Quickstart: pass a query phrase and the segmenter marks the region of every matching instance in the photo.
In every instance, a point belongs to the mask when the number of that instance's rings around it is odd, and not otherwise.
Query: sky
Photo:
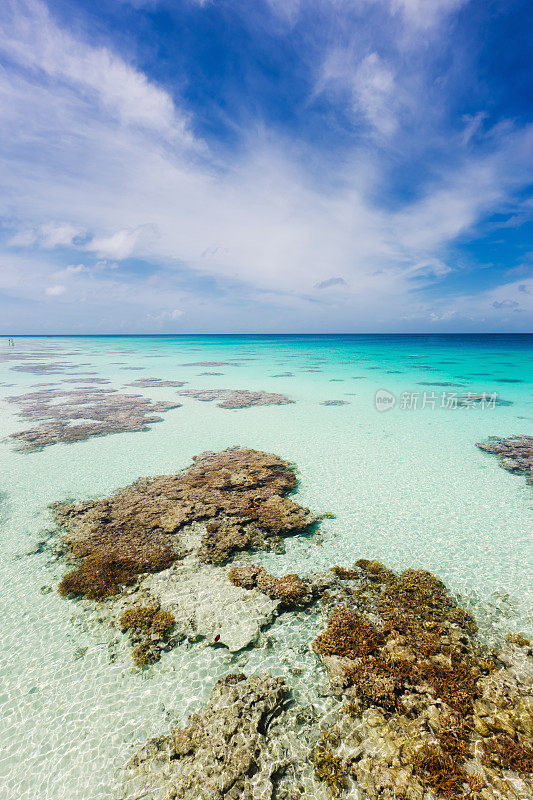
[[[531,45],[532,5],[525,0],[90,0],[3,0],[0,9],[0,334],[132,333],[529,332],[533,330],[532,72]]]

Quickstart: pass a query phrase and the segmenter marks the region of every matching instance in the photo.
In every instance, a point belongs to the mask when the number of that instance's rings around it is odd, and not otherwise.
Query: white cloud
[[[68,275],[78,274],[89,271],[88,267],[82,264],[76,265],[70,265],[65,268],[64,273]]]
[[[119,230],[112,234],[96,237],[84,245],[84,249],[91,252],[95,252],[99,258],[107,258],[119,260],[125,259],[134,254],[137,245],[143,240],[147,240],[157,233],[154,225],[145,224],[132,229],[125,229]]]
[[[390,136],[397,130],[397,89],[392,72],[385,65],[376,53],[370,53],[360,64],[355,72],[353,84],[354,103],[362,112],[370,123],[381,135]]]
[[[468,3],[470,0],[335,0],[332,4],[332,0],[268,0],[268,4],[273,12],[282,19],[292,24],[297,20],[298,16],[315,7],[332,9],[337,16],[347,9],[351,10],[360,8],[367,4],[377,4],[383,7],[393,16],[399,16],[406,25],[416,30],[427,30],[438,25],[444,19]]]
[[[186,116],[179,112],[168,93],[148,80],[144,74],[104,47],[93,47],[73,37],[54,23],[44,3],[39,0],[3,0],[6,4],[0,25],[0,51],[18,62],[23,68],[42,71],[53,80],[64,82],[95,101],[106,111],[127,124],[139,125],[172,137],[178,136],[191,144],[192,138],[187,128]]]
[[[5,146],[0,162],[4,182],[0,210],[21,231],[10,240],[11,246],[41,246],[42,252],[17,262],[25,280],[6,267],[8,290],[21,297],[60,297],[51,290],[68,285],[68,299],[92,309],[113,302],[134,320],[142,318],[169,322],[181,316],[210,331],[224,324],[277,325],[284,314],[310,329],[314,320],[330,329],[345,320],[347,325],[390,326],[413,306],[413,291],[442,279],[453,267],[446,249],[490,212],[501,207],[526,179],[522,167],[529,131],[506,126],[491,134],[490,148],[457,150],[454,165],[443,167],[415,198],[388,206],[375,200],[383,178],[381,152],[363,142],[339,164],[310,155],[296,140],[289,146],[272,132],[253,130],[234,156],[225,158],[222,170],[217,157],[205,149],[201,159],[192,157],[186,142],[170,148],[167,141],[184,117],[166,93],[110,52],[88,46],[56,27],[39,3],[9,3],[24,9],[11,42],[0,33],[0,45],[21,63],[28,54],[31,75],[9,70],[0,75],[0,135]],[[403,92],[397,72],[374,53],[360,60],[343,51],[323,80],[348,79],[351,100],[382,139],[398,140],[390,134],[402,126]],[[464,315],[469,304],[476,315],[504,313],[491,305],[509,299],[523,303],[529,297],[519,291],[460,300]],[[207,275],[222,287],[231,286],[222,303],[179,288],[185,270],[188,280]],[[128,283],[114,262],[132,257],[148,260],[153,277]],[[73,246],[72,264],[59,272],[50,248]],[[313,287],[331,283],[332,276],[342,276],[341,291],[315,292]],[[447,307],[429,309],[420,302],[420,315],[450,315]],[[99,85],[99,69],[111,63],[109,82]],[[87,265],[75,263],[87,251]],[[92,255],[101,261],[90,267]]]
[[[415,28],[427,29],[439,23],[443,17],[445,17],[455,11],[468,2],[468,0],[383,0],[389,6],[392,13],[398,12],[402,14],[406,22]]]
[[[63,223],[49,222],[33,228],[20,230],[9,239],[9,245],[17,247],[23,247],[35,245],[47,249],[51,249],[60,246],[71,246],[75,238],[84,235],[84,230],[69,223]]]
[[[533,277],[526,282],[522,281],[507,283],[472,294],[455,295],[438,301],[438,308],[432,311],[433,318],[437,321],[453,318],[487,325],[491,329],[512,329],[517,324],[522,325],[533,318]],[[420,316],[424,314],[419,308]]]
[[[146,315],[146,319],[161,323],[177,320],[184,315],[184,311],[180,309],[173,309],[169,310],[163,310],[153,313]]]
[[[46,296],[55,297],[62,295],[66,291],[66,287],[62,285],[54,285],[46,288],[45,292]]]
[[[485,120],[487,119],[488,115],[485,111],[480,111],[473,115],[469,114],[463,116],[463,122],[466,124],[461,138],[463,145],[467,145],[471,139],[475,137],[481,129]]]

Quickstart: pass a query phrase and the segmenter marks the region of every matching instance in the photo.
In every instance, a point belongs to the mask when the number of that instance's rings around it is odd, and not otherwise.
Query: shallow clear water
[[[108,379],[114,389],[146,376],[188,381],[186,388],[233,388],[282,392],[296,403],[231,411],[184,397],[182,407],[168,412],[149,431],[112,435],[26,454],[15,452],[12,442],[0,441],[0,517],[2,644],[0,651],[0,796],[11,799],[96,800],[113,797],[114,774],[134,749],[203,703],[217,678],[236,668],[285,674],[304,700],[308,676],[324,681],[308,645],[316,633],[313,614],[282,616],[268,632],[275,646],[235,655],[200,644],[179,646],[148,672],[134,670],[127,644],[98,620],[99,612],[88,604],[63,600],[54,589],[65,568],[42,542],[51,526],[47,504],[59,499],[103,496],[141,476],[173,472],[188,465],[194,454],[238,444],[268,450],[296,463],[301,473],[297,500],[317,512],[331,511],[337,516],[321,523],[322,536],[288,539],[286,555],[262,554],[255,558],[277,574],[295,571],[303,574],[334,564],[349,566],[359,557],[374,557],[393,567],[424,566],[439,575],[475,612],[487,636],[505,630],[531,632],[531,535],[533,528],[533,489],[473,445],[490,435],[533,434],[533,336],[412,336],[286,337],[140,337],[16,339],[15,349],[0,341],[0,353],[50,350],[45,361],[75,364],[64,373],[44,375],[13,371],[18,361],[0,363],[0,438],[29,426],[16,416],[17,407],[3,400],[40,384],[58,384],[87,371]],[[511,405],[452,409],[440,408],[442,392],[496,392]],[[155,399],[175,400],[177,389],[162,388],[127,389]],[[386,412],[376,410],[374,399],[377,390],[392,392],[398,401]],[[233,361],[221,367],[183,366],[199,361]],[[345,400],[347,405],[323,406],[326,400]],[[207,371],[222,372],[220,376],[200,375]],[[418,408],[401,407],[416,401]]]

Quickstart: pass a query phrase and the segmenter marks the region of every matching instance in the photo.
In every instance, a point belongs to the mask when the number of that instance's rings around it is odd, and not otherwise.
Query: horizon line
[[[95,338],[118,337],[155,337],[159,338],[168,337],[200,337],[245,336],[268,337],[288,336],[295,337],[356,336],[533,336],[533,331],[521,332],[492,331],[488,332],[398,332],[392,331],[390,332],[342,332],[298,333],[294,332],[276,333],[255,333],[251,332],[239,333],[201,333],[197,332],[185,333],[48,333],[0,334],[1,338],[72,337],[91,337]]]

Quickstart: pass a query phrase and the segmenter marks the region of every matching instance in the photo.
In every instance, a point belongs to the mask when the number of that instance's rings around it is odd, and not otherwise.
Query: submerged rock
[[[485,408],[492,408],[496,406],[509,406],[513,405],[512,401],[506,400],[498,396],[496,393],[492,394],[488,394],[484,392],[478,393],[466,392],[459,395],[457,399],[450,402],[448,407],[453,408],[453,407],[468,408],[476,407]]]
[[[170,800],[256,800],[273,797],[276,772],[273,764],[266,758],[268,729],[272,719],[280,710],[289,689],[283,679],[264,674],[248,678],[243,674],[230,674],[214,685],[207,706],[198,714],[191,714],[186,728],[175,728],[169,736],[152,740],[132,760],[131,767],[139,773],[148,792],[145,796],[155,798],[166,797]]]
[[[168,735],[151,741],[132,759],[120,798],[158,800],[328,800],[331,796],[375,800],[532,800],[533,666],[530,641],[516,633],[499,653],[489,652],[477,643],[475,619],[449,595],[444,584],[427,570],[407,569],[398,575],[376,560],[359,559],[351,569],[335,565],[328,574],[271,576],[263,567],[240,561],[229,570],[219,565],[239,551],[276,545],[280,538],[304,530],[317,519],[287,496],[297,486],[294,466],[274,455],[241,447],[200,454],[189,468],[177,474],[140,479],[106,499],[53,507],[65,540],[81,565],[62,580],[61,592],[99,598],[122,592],[107,604],[120,628],[133,640],[135,664],[148,667],[174,642],[200,640],[237,651],[255,642],[269,650],[268,659],[291,677],[300,674],[307,658],[305,707],[288,694],[290,677],[229,675],[216,684],[204,709]],[[313,686],[309,648],[294,648],[275,663],[274,635],[259,638],[260,630],[283,611],[293,631],[303,619],[314,640],[311,647],[329,675],[330,688],[323,690],[323,668],[317,664],[317,681]]]
[[[68,369],[75,367],[77,365],[72,365],[67,362],[51,362],[47,363],[40,363],[16,365],[10,368],[13,371],[24,372],[34,374],[55,374],[64,372]]]
[[[170,569],[159,574],[150,576],[143,580],[141,587],[174,617],[174,632],[181,637],[191,640],[206,639],[209,643],[223,645],[234,653],[257,641],[262,627],[270,623],[277,614],[280,603],[276,598],[272,599],[257,589],[251,592],[233,585],[228,579],[224,568],[201,564],[193,557],[177,563]]]
[[[475,445],[480,449],[500,456],[500,465],[504,468],[512,472],[525,475],[527,483],[533,484],[533,436],[522,435],[503,438],[492,436],[485,442]]]
[[[240,366],[234,361],[229,362],[227,361],[199,361],[197,362],[190,362],[182,364],[181,366],[190,367],[209,367],[232,366]]]

